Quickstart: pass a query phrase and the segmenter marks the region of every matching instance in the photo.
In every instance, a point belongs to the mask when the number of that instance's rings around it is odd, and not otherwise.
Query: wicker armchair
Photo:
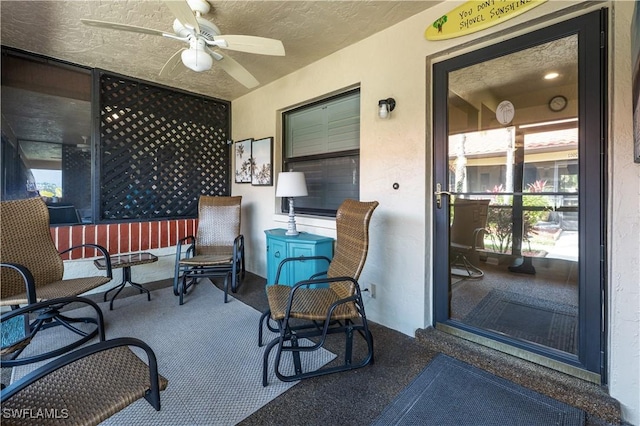
[[[270,352],[275,347],[275,374],[281,381],[291,381],[363,367],[373,362],[373,338],[369,330],[360,288],[357,281],[364,266],[368,251],[369,241],[368,229],[372,213],[378,205],[378,201],[362,202],[346,199],[339,208],[336,217],[337,242],[332,260],[322,257],[308,257],[304,260],[325,259],[329,267],[326,273],[315,275],[308,280],[299,282],[292,286],[278,284],[280,271],[283,265],[300,258],[287,258],[280,263],[276,277],[276,284],[267,286],[266,291],[270,309],[261,316],[259,327],[259,346],[263,344],[263,330],[265,322],[269,329],[280,334],[265,347],[263,362],[263,387],[268,385],[267,374]],[[325,367],[315,371],[302,372],[301,355],[321,349],[330,334],[345,333],[344,364]],[[291,352],[296,372],[284,375],[280,370],[282,352]],[[359,361],[354,362],[353,337],[358,333],[366,344],[366,352]],[[314,344],[310,346],[299,345],[299,339],[314,338]],[[277,322],[277,328],[270,325],[269,320]]]
[[[97,304],[83,297],[70,297],[35,303],[3,314],[1,318],[3,333],[3,354],[20,347],[5,339],[13,337],[17,343],[30,340],[28,323],[23,323],[23,317],[48,310],[51,305],[64,305],[70,307],[81,307],[85,305],[95,310],[100,341],[65,354],[32,371],[2,390],[1,399],[3,414],[2,425],[20,425],[35,424],[39,421],[48,424],[96,425],[141,398],[145,398],[156,410],[160,410],[160,391],[167,387],[167,380],[158,374],[155,354],[145,342],[132,338],[119,338],[105,341],[104,334],[103,316]],[[148,365],[131,350],[129,346],[140,348],[145,354]],[[22,337],[15,332],[12,337],[5,330],[20,331],[20,324],[25,324]],[[5,361],[0,364],[5,368]],[[47,410],[46,417],[42,413]]]
[[[56,250],[49,227],[49,213],[46,205],[39,197],[21,200],[0,202],[0,215],[2,222],[0,262],[0,306],[10,306],[15,309],[22,305],[29,305],[40,301],[79,295],[110,281],[112,277],[110,258],[107,250],[98,245],[86,244],[75,246],[61,253]],[[52,304],[30,323],[31,335],[54,326],[61,325],[82,337],[66,347],[33,357],[19,357],[20,351],[13,353],[14,359],[5,363],[9,365],[19,365],[38,361],[58,355],[87,342],[98,334],[97,326],[91,330],[81,329],[73,325],[79,323],[89,323],[97,325],[97,318],[73,318],[61,314],[65,304]],[[103,275],[63,280],[64,266],[60,254],[85,247],[97,250],[102,256],[108,266]]]
[[[227,302],[229,287],[235,293],[245,275],[244,238],[240,233],[241,217],[241,196],[226,197],[216,196],[201,196],[199,200],[198,225],[196,236],[188,236],[178,241],[176,255],[174,281],[174,294],[179,297],[179,304],[182,305],[184,296],[192,285],[196,284],[199,278],[210,277],[224,277],[224,302]]]

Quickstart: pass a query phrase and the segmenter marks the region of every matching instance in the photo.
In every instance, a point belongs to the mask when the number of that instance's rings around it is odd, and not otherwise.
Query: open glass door
[[[434,261],[436,282],[436,324],[445,329],[455,328],[589,370],[601,379],[601,289],[603,270],[599,249],[603,243],[601,202],[603,167],[600,156],[604,124],[600,100],[603,77],[600,64],[600,13],[595,13],[434,65],[434,126],[436,253],[443,253],[447,261]]]

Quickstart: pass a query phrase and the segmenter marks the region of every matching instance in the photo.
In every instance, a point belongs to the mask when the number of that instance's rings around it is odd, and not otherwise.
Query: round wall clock
[[[563,96],[560,95],[552,97],[549,101],[548,106],[551,111],[557,112],[561,111],[566,108],[567,104],[567,98]]]

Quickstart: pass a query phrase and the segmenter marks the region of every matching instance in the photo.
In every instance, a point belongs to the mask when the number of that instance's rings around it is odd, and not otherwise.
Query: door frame
[[[578,356],[512,339],[499,334],[467,325],[449,318],[449,197],[442,196],[442,208],[438,209],[433,195],[434,256],[433,267],[434,286],[433,291],[433,324],[446,331],[459,330],[462,334],[478,336],[485,340],[497,342],[500,347],[513,348],[512,354],[528,353],[585,371],[590,380],[605,383],[606,301],[606,269],[606,209],[607,165],[606,161],[607,109],[607,9],[603,8],[499,43],[432,64],[433,116],[433,193],[438,182],[447,185],[448,177],[447,138],[448,134],[447,101],[448,97],[448,73],[471,65],[575,34],[578,38],[579,153],[579,192],[580,196],[579,221],[579,313]]]

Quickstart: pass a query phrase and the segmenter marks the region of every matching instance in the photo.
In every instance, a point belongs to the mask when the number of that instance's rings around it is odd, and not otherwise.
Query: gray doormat
[[[577,317],[578,311],[577,307],[537,298],[529,295],[493,289],[484,298],[464,319],[463,323],[506,334],[510,336],[539,344],[573,354],[577,354]]]
[[[483,425],[509,426],[522,425],[570,425],[583,426],[585,421],[585,413],[581,410],[533,391],[443,354],[438,354],[414,381],[402,391],[373,424],[377,426],[396,425],[436,425],[440,426]]]

